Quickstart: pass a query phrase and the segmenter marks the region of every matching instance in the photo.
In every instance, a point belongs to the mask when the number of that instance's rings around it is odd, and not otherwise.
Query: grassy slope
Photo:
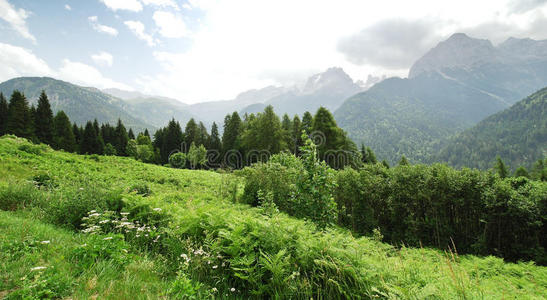
[[[4,136],[0,141],[0,192],[15,186],[24,186],[34,175],[47,173],[55,183],[54,192],[39,190],[44,199],[52,199],[79,189],[119,191],[126,197],[139,197],[127,192],[137,183],[145,183],[152,189],[152,195],[140,199],[173,215],[173,220],[168,227],[179,235],[203,240],[204,249],[221,249],[229,268],[190,273],[194,280],[204,282],[207,287],[218,287],[223,294],[231,286],[238,287],[235,297],[248,297],[247,290],[257,290],[248,277],[261,273],[257,286],[266,286],[274,295],[283,296],[289,293],[294,298],[308,298],[315,293],[330,298],[343,292],[351,293],[346,297],[358,295],[370,297],[374,295],[384,298],[434,298],[541,299],[547,292],[547,268],[528,263],[508,264],[495,257],[454,256],[432,249],[395,249],[367,238],[354,239],[348,232],[336,229],[326,232],[316,232],[312,224],[280,214],[268,218],[261,210],[229,201],[225,183],[229,176],[205,171],[177,170],[139,163],[129,158],[100,157],[98,162],[88,156],[81,156],[53,151],[47,148],[40,154],[31,154],[17,149],[27,141]],[[49,220],[36,208],[29,208],[20,212],[3,212],[0,216],[0,247],[14,241],[33,240],[51,240],[51,244],[30,255],[10,260],[0,254],[0,296],[20,288],[22,284],[20,278],[36,265],[44,264],[56,267],[74,283],[71,294],[76,298],[85,298],[94,295],[123,299],[145,287],[145,291],[138,293],[143,298],[158,298],[174,278],[167,272],[163,273],[153,253],[135,252],[137,259],[123,267],[110,267],[107,261],[95,265],[84,273],[74,271],[64,252],[90,237],[45,224],[35,218]],[[260,248],[264,256],[280,267],[278,272],[261,259],[242,275],[241,261],[256,254],[250,250]],[[296,270],[300,274],[286,281]]]

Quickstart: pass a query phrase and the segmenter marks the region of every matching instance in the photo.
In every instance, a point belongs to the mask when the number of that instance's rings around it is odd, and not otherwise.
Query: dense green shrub
[[[34,186],[26,184],[11,184],[7,186],[0,185],[0,210],[15,211],[13,210],[22,209],[28,206],[31,206],[33,202],[37,201],[42,198],[42,194],[38,192]]]
[[[177,152],[169,156],[169,165],[174,168],[183,168],[186,164],[186,154],[181,152]]]

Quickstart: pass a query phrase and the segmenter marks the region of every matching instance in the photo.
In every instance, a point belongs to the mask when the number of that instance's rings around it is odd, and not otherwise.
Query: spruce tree
[[[320,107],[313,119],[312,134],[317,135],[318,139],[316,142],[319,153],[319,157],[322,159],[328,159],[326,156],[327,151],[334,150],[342,150],[345,143],[344,133],[337,125],[332,114],[325,107]],[[336,162],[327,161],[331,166]]]
[[[144,134],[146,136],[150,138],[151,138],[150,134],[148,130],[149,129],[145,129]]]
[[[313,118],[312,114],[308,111],[306,111],[303,116],[302,121],[301,127],[308,136],[311,133],[313,124]]]
[[[406,166],[410,165],[410,164],[406,157],[403,155],[400,160],[398,164],[400,166]]]
[[[117,154],[121,156],[126,156],[126,149],[129,139],[127,131],[120,118],[118,121],[115,131],[115,137],[113,145],[116,149]]]
[[[80,145],[80,154],[101,154],[102,150],[97,132],[94,127],[92,122],[88,121],[83,132]]]
[[[534,164],[531,170],[530,174],[532,179],[540,181],[547,181],[547,165],[544,161],[540,159],[535,163]],[[546,161],[547,162],[547,158]]]
[[[164,164],[168,162],[169,156],[170,154],[181,150],[182,145],[184,138],[181,127],[179,122],[175,121],[174,118],[168,123],[167,129],[166,127],[162,133],[162,144],[160,149],[161,159]]]
[[[187,123],[185,128],[184,141],[185,143],[188,147],[193,143],[199,144],[199,138],[198,127],[194,119],[192,117]]]
[[[209,147],[208,143],[209,139],[209,135],[205,126],[202,121],[201,123],[200,121],[198,128],[198,136],[197,141],[196,141],[198,145],[203,145],[207,147]]]
[[[0,136],[1,136],[7,133],[7,124],[9,112],[8,109],[8,103],[3,94],[1,92],[0,94]]]
[[[20,92],[16,90],[12,94],[9,104],[8,109],[7,133],[13,134],[17,136],[26,138],[31,139],[33,135],[33,128],[31,112],[29,108],[27,100],[25,96]]]
[[[132,129],[133,128],[130,128],[128,134],[128,138],[131,140],[135,140],[135,138],[136,138],[134,133]]]
[[[57,150],[62,149],[68,152],[76,152],[76,141],[70,121],[67,115],[63,111],[59,111],[56,115],[54,119],[54,129],[53,142],[52,147]]]
[[[223,153],[227,153],[225,152],[232,150],[240,151],[240,137],[242,130],[242,124],[240,116],[237,112],[233,112],[232,115],[226,115],[224,122],[224,130],[222,138]]]
[[[222,147],[217,125],[214,121],[213,123],[209,140],[209,149],[214,150],[220,151]]]
[[[290,152],[294,151],[295,145],[295,139],[293,135],[293,125],[291,120],[287,113],[282,116],[281,127],[283,131],[282,133],[284,141],[285,146]]]
[[[496,158],[496,162],[494,168],[495,172],[502,178],[506,178],[508,176],[509,172],[507,168],[499,155]]]
[[[78,145],[80,144],[83,131],[81,127],[80,127],[75,123],[73,123],[73,130],[72,130],[75,137],[76,143]]]
[[[34,120],[35,130],[35,134],[37,138],[40,142],[45,143],[51,145],[53,144],[53,134],[54,130],[53,113],[46,93],[43,89],[38,100],[38,104]]]
[[[294,154],[298,156],[300,147],[304,146],[304,143],[302,139],[302,123],[298,115],[295,115],[292,122],[292,137],[294,141],[293,148],[289,150]]]

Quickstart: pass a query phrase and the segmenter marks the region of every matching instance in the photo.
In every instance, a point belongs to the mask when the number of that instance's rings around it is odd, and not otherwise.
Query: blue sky
[[[487,38],[498,44],[510,36],[547,39],[547,5],[545,0],[483,0],[442,1],[434,0],[397,1],[339,0],[335,1],[313,0],[55,0],[0,0],[0,78],[0,82],[18,76],[50,76],[82,85],[101,88],[114,87],[175,98],[188,103],[210,100],[231,99],[244,90],[272,85],[295,85],[311,75],[333,66],[340,66],[354,79],[366,80],[368,76],[405,76],[414,61],[439,42],[455,32],[465,32],[474,37]]]

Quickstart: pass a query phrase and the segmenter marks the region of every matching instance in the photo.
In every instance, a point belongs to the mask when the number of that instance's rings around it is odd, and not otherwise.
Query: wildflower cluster
[[[154,247],[153,245],[157,245],[162,236],[156,226],[150,226],[145,224],[141,224],[138,220],[133,221],[129,219],[131,213],[127,212],[122,212],[118,213],[113,211],[98,212],[92,209],[82,220],[83,232],[89,234],[105,234],[114,233],[121,234],[125,237],[125,241],[129,241],[137,246],[143,246],[147,248]],[[154,210],[159,212],[159,208]]]

